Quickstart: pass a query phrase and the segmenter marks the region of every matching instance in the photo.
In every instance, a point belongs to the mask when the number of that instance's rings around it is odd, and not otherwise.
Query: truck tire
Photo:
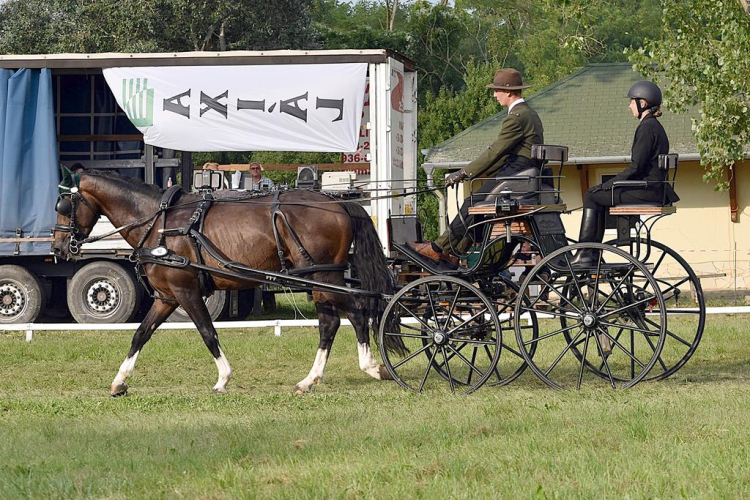
[[[35,321],[39,316],[45,305],[45,295],[39,279],[32,273],[20,266],[12,265],[0,265],[0,324],[21,323],[30,323]]]
[[[141,290],[136,281],[134,276],[122,266],[114,262],[104,261],[97,261],[84,266],[76,272],[68,284],[67,293],[67,303],[72,316],[79,323],[122,323],[131,321],[139,309]]]
[[[211,318],[213,322],[218,319],[224,311],[227,303],[227,292],[224,290],[216,290],[211,296],[203,298]],[[178,307],[169,317],[166,321],[169,322],[190,322],[192,321],[186,312],[182,307]]]

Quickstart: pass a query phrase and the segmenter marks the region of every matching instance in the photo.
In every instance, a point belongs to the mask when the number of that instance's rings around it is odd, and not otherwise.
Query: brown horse
[[[345,286],[343,266],[349,259],[350,248],[354,242],[352,264],[363,289],[386,294],[392,293],[393,282],[377,235],[366,211],[358,204],[337,202],[322,194],[301,190],[281,192],[277,201],[289,225],[277,224],[282,257],[274,236],[271,212],[272,196],[215,202],[205,216],[202,233],[225,260],[263,271],[280,271],[282,258],[287,268],[307,268],[312,260],[317,265],[334,265],[304,276],[312,280]],[[182,256],[194,263],[199,260],[190,236],[176,235],[168,236],[158,245],[162,223],[158,216],[162,192],[157,187],[111,173],[90,171],[83,174],[64,177],[58,209],[58,220],[53,247],[55,254],[63,258],[70,258],[80,241],[88,236],[99,217],[104,214],[119,229],[122,237],[133,247],[166,247],[171,255]],[[179,268],[144,262],[143,269],[157,297],[134,335],[130,350],[111,385],[111,396],[125,395],[128,389],[127,379],[133,372],[138,355],[153,333],[178,306],[182,306],[195,324],[218,367],[219,376],[212,392],[224,393],[233,373],[219,343],[218,336],[202,298],[199,282],[199,271],[191,266]],[[383,365],[377,363],[370,349],[369,334],[370,320],[377,324],[386,302],[382,297],[370,298],[317,288],[312,293],[318,314],[320,338],[318,351],[310,373],[294,387],[294,393],[302,394],[320,382],[340,322],[339,315],[342,311],[353,325],[357,337],[360,369],[376,379],[390,378]],[[183,193],[174,205],[166,211],[165,228],[182,228],[187,225],[201,199],[200,195]],[[259,282],[211,272],[214,289],[245,289],[259,286]],[[200,256],[205,265],[218,270],[222,264],[201,246]],[[397,341],[387,348],[401,350],[404,346]],[[298,236],[299,245],[288,227]],[[152,229],[152,221],[159,221]]]

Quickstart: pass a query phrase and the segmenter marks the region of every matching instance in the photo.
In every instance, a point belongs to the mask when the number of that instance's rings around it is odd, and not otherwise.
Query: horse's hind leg
[[[316,298],[316,309],[318,313],[319,321],[319,331],[320,335],[319,346],[313,365],[307,377],[298,383],[294,389],[294,393],[299,395],[309,391],[313,385],[319,383],[322,378],[327,360],[337,331],[340,325],[340,321],[338,312],[329,302],[322,302],[320,298]]]
[[[393,380],[385,367],[376,360],[370,347],[370,340],[368,319],[362,312],[362,308],[359,300],[354,300],[354,304],[345,308],[345,312],[355,331],[357,338],[357,345],[360,369],[375,379],[384,380]]]
[[[220,346],[218,336],[201,295],[197,289],[189,289],[187,290],[174,291],[179,303],[187,313],[198,329],[203,339],[205,344],[213,356],[219,373],[217,382],[213,388],[213,393],[218,394],[227,394],[226,386],[233,376],[229,363]]]
[[[114,379],[111,386],[110,395],[114,397],[126,394],[128,389],[127,378],[132,375],[137,358],[142,348],[151,337],[153,333],[163,322],[177,307],[177,303],[173,301],[164,301],[156,299],[142,322],[136,331],[132,340],[130,350],[126,358],[120,367],[118,373]]]

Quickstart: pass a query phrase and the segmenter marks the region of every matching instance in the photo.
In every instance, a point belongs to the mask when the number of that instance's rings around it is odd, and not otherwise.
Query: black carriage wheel
[[[380,351],[384,364],[391,375],[402,387],[417,392],[443,390],[468,394],[482,386],[494,373],[501,353],[502,338],[500,325],[493,302],[474,286],[458,278],[446,276],[429,276],[413,282],[401,289],[387,305],[380,323],[379,339]],[[408,350],[405,354],[386,352],[384,340],[386,336],[396,336],[402,339]],[[399,328],[388,328],[395,323]]]
[[[631,387],[643,379],[657,362],[665,341],[667,322],[663,296],[657,282],[648,272],[645,266],[624,251],[610,246],[596,243],[583,243],[562,248],[545,257],[532,271],[521,286],[520,293],[524,294],[534,282],[541,283],[541,289],[529,307],[521,303],[516,303],[516,314],[532,311],[538,301],[544,300],[551,307],[543,313],[549,318],[541,320],[538,339],[533,339],[516,327],[517,341],[527,362],[536,375],[550,386],[557,389],[581,388],[585,373],[592,372],[602,375],[612,387],[623,389]],[[594,257],[590,264],[583,266],[571,264],[578,251],[590,252]],[[647,307],[653,303],[657,304],[656,312],[645,321]],[[540,276],[540,270],[549,269],[549,276]],[[537,350],[532,359],[531,346],[536,344]]]
[[[661,380],[670,376],[686,364],[695,352],[700,342],[705,325],[706,311],[704,296],[700,280],[686,261],[676,252],[662,243],[651,240],[651,251],[644,263],[658,284],[664,297],[668,326],[666,333],[665,345],[656,365],[644,380]],[[641,241],[640,257],[642,259],[646,257],[646,243]],[[630,245],[636,245],[636,240],[632,237]],[[611,241],[606,244],[616,245],[616,241]]]
[[[45,294],[39,279],[25,268],[15,265],[0,265],[0,324],[23,323],[30,323],[35,321],[44,309],[46,300]]]

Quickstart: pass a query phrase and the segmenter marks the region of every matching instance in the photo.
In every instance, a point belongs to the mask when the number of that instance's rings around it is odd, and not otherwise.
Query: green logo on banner
[[[148,78],[131,78],[122,80],[122,100],[124,107],[124,111],[135,127],[148,127],[153,125],[153,114],[154,88],[148,88]]]

